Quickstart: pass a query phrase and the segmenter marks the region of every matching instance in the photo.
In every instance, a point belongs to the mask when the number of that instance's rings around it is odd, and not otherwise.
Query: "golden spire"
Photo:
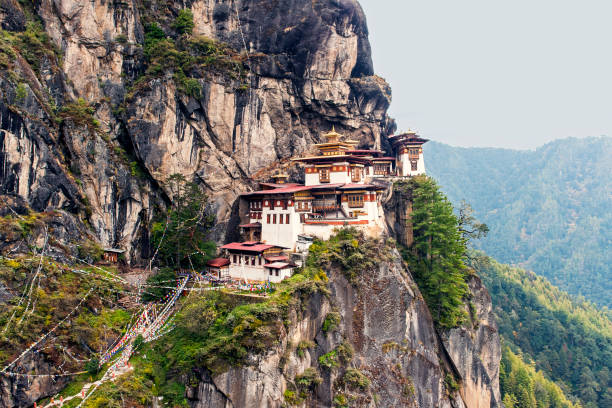
[[[324,135],[326,138],[328,143],[331,142],[338,142],[339,140],[342,135],[336,132],[335,130],[335,126],[333,124],[332,126],[332,130],[328,133]]]

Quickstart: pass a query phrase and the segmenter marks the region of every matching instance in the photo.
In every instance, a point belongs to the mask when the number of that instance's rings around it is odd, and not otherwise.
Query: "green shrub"
[[[343,383],[347,385],[349,388],[356,389],[358,388],[362,390],[367,390],[370,385],[370,380],[359,370],[351,368],[347,370],[342,378]]]
[[[146,282],[147,286],[141,296],[142,301],[145,302],[157,301],[163,299],[166,295],[172,291],[173,282],[176,280],[177,276],[173,269],[169,268],[161,268],[159,272],[149,277]]]
[[[16,88],[16,99],[18,102],[22,102],[26,97],[27,95],[27,91],[26,87],[24,83],[19,83],[17,87]]]
[[[291,406],[296,406],[300,405],[304,402],[304,398],[300,396],[298,392],[286,389],[283,395],[285,402]]]
[[[77,102],[72,102],[65,105],[61,110],[59,115],[62,120],[68,119],[75,123],[75,124],[87,126],[91,129],[95,129],[99,128],[99,122],[94,117],[95,109],[91,106],[82,98],[78,98]]]
[[[77,246],[78,254],[79,258],[90,263],[94,263],[101,260],[104,252],[102,247],[96,242],[91,240],[86,240]]]
[[[323,379],[319,376],[317,371],[314,368],[310,367],[305,369],[303,373],[296,376],[295,379],[296,386],[301,390],[312,390],[318,385],[322,383]]]
[[[315,344],[311,341],[305,340],[307,341],[300,341],[297,346],[296,350],[299,357],[302,358],[305,356],[305,350],[310,349],[315,347]]]
[[[171,26],[181,34],[191,34],[194,27],[193,14],[190,9],[183,9],[179,11],[179,12],[177,17]]]
[[[390,260],[391,251],[391,247],[382,241],[366,237],[363,232],[353,227],[345,227],[338,230],[332,235],[328,241],[315,240],[309,249],[309,255],[306,261],[306,266],[328,270],[332,268],[336,268],[340,269],[348,280],[353,284],[359,283],[359,278],[362,273],[375,267],[382,261]]]
[[[323,323],[322,329],[324,333],[327,333],[334,330],[339,325],[341,320],[341,316],[340,313],[336,312],[331,312],[327,314],[325,319]]]
[[[449,373],[447,373],[445,377],[444,382],[446,387],[450,392],[454,392],[459,390],[459,386],[453,375]]]
[[[333,406],[336,408],[349,408],[348,401],[348,399],[345,394],[336,394],[333,399]]]
[[[93,377],[95,377],[98,373],[100,369],[100,365],[98,359],[94,357],[87,362],[85,366],[85,371],[86,369],[87,373]]]

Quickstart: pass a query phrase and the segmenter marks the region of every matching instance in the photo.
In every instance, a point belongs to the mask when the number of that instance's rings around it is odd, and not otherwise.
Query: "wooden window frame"
[[[356,166],[352,167],[351,168],[351,179],[353,182],[357,182],[361,181],[361,168],[359,167],[354,167]]]
[[[348,194],[347,199],[349,208],[363,208],[364,206],[364,195],[362,194]]]
[[[290,214],[286,214],[285,217],[285,222],[286,224],[290,224]]]
[[[270,224],[271,222],[271,214],[267,214],[267,224]]]
[[[322,167],[324,168],[319,168],[319,182],[322,183],[329,183],[330,181],[330,168],[328,167]]]
[[[273,224],[276,224],[277,222],[277,215],[275,214],[274,213],[272,218],[273,220]]]

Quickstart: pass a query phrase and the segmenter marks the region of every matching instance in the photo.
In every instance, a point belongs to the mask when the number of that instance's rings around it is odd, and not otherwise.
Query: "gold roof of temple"
[[[335,126],[332,126],[332,130],[329,132],[323,135],[326,139],[326,142],[313,145],[321,150],[328,150],[336,148],[346,150],[355,146],[360,142],[348,139],[344,141],[339,140],[344,136],[339,133],[335,131]]]

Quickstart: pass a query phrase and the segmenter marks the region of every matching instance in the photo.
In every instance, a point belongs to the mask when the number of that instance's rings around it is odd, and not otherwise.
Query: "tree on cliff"
[[[187,181],[183,175],[173,174],[166,181],[171,201],[171,205],[157,216],[152,227],[152,238],[153,250],[157,252],[157,258],[162,265],[177,268],[202,267],[207,260],[211,258],[215,251],[215,244],[207,239],[208,233],[214,222],[214,218],[207,210],[207,196],[196,183]]]
[[[446,197],[440,190],[435,181],[426,176],[413,178],[413,207],[412,218],[414,241],[407,256],[413,273],[428,304],[434,319],[439,326],[448,328],[458,326],[466,318],[466,313],[463,307],[463,300],[468,291],[466,281],[467,269],[463,262],[463,258],[467,251],[466,247],[467,239],[462,233],[459,220],[453,212],[453,207]]]

